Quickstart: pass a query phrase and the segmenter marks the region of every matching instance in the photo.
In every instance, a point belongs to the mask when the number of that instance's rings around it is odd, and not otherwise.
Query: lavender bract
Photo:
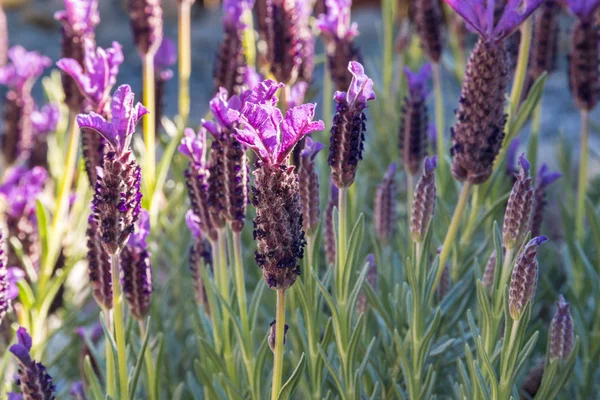
[[[397,222],[396,199],[396,186],[395,182],[396,164],[392,163],[388,168],[381,183],[377,185],[374,207],[374,222],[375,232],[380,241],[387,243],[392,239],[395,233]]]
[[[557,311],[551,322],[550,333],[549,356],[550,361],[558,360],[560,361],[564,361],[571,355],[574,345],[574,332],[573,319],[569,310],[569,304],[565,301],[564,297],[560,294],[557,304]]]
[[[290,287],[295,281],[300,272],[298,260],[303,257],[303,250],[305,245],[298,179],[293,167],[287,167],[287,160],[295,145],[305,136],[314,131],[323,129],[324,125],[322,121],[313,121],[316,104],[305,104],[289,109],[284,116],[276,106],[278,100],[274,95],[281,85],[271,81],[265,81],[248,94],[242,112],[230,109],[228,116],[237,123],[235,138],[256,153],[260,160],[255,171],[255,185],[252,189],[252,202],[256,210],[254,237],[258,244],[255,258],[257,263],[263,270],[263,274],[268,286],[273,289],[284,290]]]
[[[115,254],[119,252],[127,241],[139,214],[142,194],[140,190],[141,180],[140,168],[136,161],[130,148],[130,142],[137,123],[147,112],[146,108],[139,103],[134,106],[134,94],[128,85],[122,85],[116,90],[112,103],[112,120],[108,123],[105,118],[94,112],[77,115],[77,122],[81,128],[87,128],[98,132],[106,141],[108,148],[103,160],[103,170],[99,171],[92,206],[93,213],[98,223],[99,233],[104,247],[109,254]]]
[[[148,213],[143,209],[136,224],[136,231],[132,233],[127,244],[123,249],[121,254],[120,275],[121,285],[131,314],[136,320],[141,321],[146,317],[149,311],[151,303],[151,295],[153,290],[152,271],[152,265],[148,248],[147,239],[150,232],[150,226]]]
[[[367,102],[375,99],[375,93],[373,89],[373,82],[364,72],[363,66],[357,62],[350,62],[347,69],[352,73],[353,77],[347,92],[337,91],[334,95],[334,99],[337,103],[336,110],[331,130],[330,146],[328,162],[332,169],[331,176],[335,184],[340,188],[348,187],[354,182],[359,160],[361,160],[364,147],[364,133],[366,129],[366,116],[364,111],[367,107]]]
[[[508,301],[510,317],[514,320],[519,320],[522,315],[524,307],[533,300],[537,286],[538,276],[538,269],[537,252],[540,245],[548,240],[545,236],[539,236],[530,241],[516,260],[513,269],[509,289],[509,297]]]
[[[337,90],[344,90],[349,86],[353,76],[348,72],[347,67],[348,63],[353,62],[361,62],[362,59],[358,48],[354,42],[354,38],[359,34],[356,23],[351,23],[351,0],[325,0],[327,13],[319,16],[317,22],[317,26],[320,30],[326,45],[326,49],[331,76]]]
[[[423,172],[415,187],[414,196],[412,205],[411,226],[410,226],[412,237],[415,242],[423,242],[429,228],[429,225],[434,213],[437,191],[435,183],[435,177],[434,172],[437,165],[437,157],[425,158]]]
[[[530,164],[522,154],[519,159],[520,170],[512,189],[505,211],[503,227],[503,244],[508,249],[512,249],[520,246],[526,235],[530,227],[530,222],[534,191],[532,185],[532,179],[529,174]]]
[[[300,153],[300,163],[298,171],[300,194],[300,199],[302,210],[303,229],[307,236],[311,236],[315,234],[320,222],[319,219],[320,215],[319,196],[319,178],[315,163],[315,158],[320,151],[325,147],[322,143],[314,141],[309,137],[306,137],[304,147]]]
[[[412,72],[409,68],[405,68],[405,72],[408,83],[408,93],[404,100],[404,104],[401,111],[401,122],[399,130],[399,139],[400,151],[405,170],[411,175],[415,175],[418,171],[426,152],[428,134],[427,97],[428,95],[427,84],[431,76],[431,64],[426,64],[417,72]]]
[[[474,184],[480,184],[486,181],[491,174],[494,161],[501,147],[504,134],[504,126],[506,122],[505,107],[505,94],[509,79],[509,56],[504,45],[504,39],[517,30],[522,22],[540,5],[543,0],[533,0],[526,2],[518,0],[507,0],[502,14],[494,21],[494,1],[484,4],[479,0],[445,0],[449,5],[466,20],[470,27],[478,33],[480,37],[470,56],[463,81],[455,123],[451,130],[452,148],[452,172],[456,179]]]
[[[86,41],[94,42],[95,35],[94,29],[100,20],[98,10],[98,0],[65,0],[65,10],[59,11],[55,13],[55,19],[61,23],[62,27],[62,57],[74,60],[80,67],[84,67],[84,59],[86,51]],[[62,73],[62,83],[65,96],[65,101],[72,112],[80,112],[83,106],[84,98],[81,93],[77,88],[74,78],[67,73]]]
[[[22,393],[25,399],[54,400],[55,387],[52,382],[52,378],[48,374],[44,365],[32,359],[30,353],[32,345],[32,339],[24,328],[20,327],[17,332],[17,344],[12,345],[9,350],[17,359],[19,363],[19,380]]]

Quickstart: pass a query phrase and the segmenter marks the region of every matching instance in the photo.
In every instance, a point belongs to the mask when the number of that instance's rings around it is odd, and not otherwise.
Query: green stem
[[[107,370],[106,373],[106,381],[107,393],[110,398],[116,399],[116,393],[115,370],[115,364],[114,355],[111,343],[109,338],[107,337],[105,341],[106,365]],[[105,319],[105,323],[108,330],[112,325],[110,315],[111,309],[103,308],[103,312]]]
[[[148,389],[149,399],[152,400],[157,400],[157,394],[154,389],[156,386],[154,385],[156,377],[154,371],[154,366],[152,358],[151,350],[149,344],[145,348],[144,360],[146,369]],[[140,320],[139,322],[140,334],[141,339],[144,340],[146,336],[146,329],[144,321]]]
[[[119,252],[111,254],[113,300],[114,320],[115,337],[116,339],[120,387],[120,399],[129,399],[128,375],[127,366],[127,362],[126,345],[123,316],[123,297],[119,278],[120,268],[120,256]]]
[[[509,362],[502,360],[502,363],[507,362],[503,366],[500,377],[500,383],[499,396],[500,400],[509,399],[512,391],[513,371],[514,365],[509,365]],[[518,331],[520,323],[520,319],[518,320],[514,320],[511,328],[509,341],[506,356],[508,360],[512,359],[516,360],[516,357],[512,357],[512,353],[514,349],[516,343],[516,339],[518,335]],[[519,349],[517,346],[516,352],[518,353]]]
[[[240,311],[240,318],[242,327],[242,331],[247,338],[249,343],[251,342],[250,330],[247,309],[247,304],[245,283],[244,276],[241,239],[241,232],[233,232],[234,250],[234,262],[235,268],[236,290],[236,294]]]
[[[452,219],[442,246],[442,250],[440,255],[438,267],[433,285],[429,294],[430,303],[435,292],[443,273],[445,265],[448,260],[460,223],[468,201],[471,185],[467,180],[463,185]]]
[[[226,250],[227,246],[226,239],[226,232],[224,228],[218,229],[218,249],[219,253],[218,262],[219,268],[220,290],[224,301],[229,302],[230,297],[229,290],[229,284],[227,266],[227,257]],[[225,310],[223,306],[222,321],[224,336],[224,347],[225,359],[230,379],[235,382],[236,380],[236,375],[235,362],[232,347],[230,331],[230,318]]]
[[[440,172],[439,177],[444,180],[446,167],[445,158],[445,145],[444,141],[445,131],[445,125],[443,95],[441,71],[441,67],[439,63],[433,63],[432,67],[434,88],[435,104],[436,139],[438,162]]]
[[[147,183],[148,197],[148,204],[152,204],[152,199],[155,180],[155,150],[155,129],[156,131],[154,114],[155,110],[155,86],[154,63],[154,53],[149,53],[143,56],[142,65],[143,63],[143,103],[150,112],[143,117],[143,125],[145,149],[145,166],[144,177]]]
[[[586,110],[581,110],[581,130],[580,159],[578,183],[578,189],[576,215],[576,238],[581,242],[584,238],[585,216],[585,203],[587,187],[588,167],[588,160],[589,154],[588,150],[589,142],[589,112]]]
[[[542,103],[540,98],[540,100],[533,111],[532,120],[531,135],[528,148],[528,160],[531,166],[531,170],[536,174],[537,170],[538,147],[541,118]]]
[[[285,290],[278,289],[277,294],[276,327],[275,340],[273,376],[271,396],[271,400],[277,400],[281,389],[283,369],[283,353],[285,319]]]
[[[475,232],[476,223],[479,215],[480,203],[480,186],[476,186],[473,190],[471,198],[471,207],[469,215],[465,229],[461,239],[461,244],[465,244],[470,243],[472,237]]]
[[[507,248],[504,255],[502,269],[500,275],[500,280],[498,286],[498,292],[493,294],[495,295],[494,302],[494,308],[498,314],[502,309],[504,289],[508,284],[512,273],[512,260],[515,252],[515,248]]]
[[[179,25],[178,30],[179,38],[178,42],[179,62],[179,113],[185,125],[189,115],[190,108],[189,85],[189,81],[191,73],[191,25],[190,21],[191,1],[181,1],[179,7],[178,23]]]
[[[532,35],[532,23],[531,18],[527,18],[521,26],[521,36],[517,64],[514,77],[513,86],[510,99],[510,121],[515,118],[521,99],[522,92],[526,75],[529,58]]]
[[[343,293],[345,293],[343,286],[343,282],[344,282],[347,252],[347,210],[347,188],[339,188],[338,205],[338,216],[339,220],[338,233],[338,241],[337,264],[338,278],[337,282],[338,286],[338,296],[344,299]]]

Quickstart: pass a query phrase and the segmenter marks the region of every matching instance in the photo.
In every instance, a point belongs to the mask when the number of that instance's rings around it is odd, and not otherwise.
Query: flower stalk
[[[283,370],[284,334],[285,336],[285,289],[277,289],[276,321],[275,345],[274,352],[274,360],[273,375],[271,397],[272,400],[277,400],[281,389]]]
[[[156,133],[155,118],[153,114],[156,110],[152,108],[151,112],[143,118],[143,126],[145,149],[145,165],[144,176],[148,193],[148,204],[152,204],[152,200],[154,187],[156,168],[156,152],[155,137]],[[143,103],[149,107],[154,107],[155,103],[155,83],[154,60],[154,52],[144,54],[142,61],[143,71]]]
[[[190,106],[189,85],[189,81],[191,74],[191,11],[192,1],[180,1],[178,11],[178,32],[179,38],[178,42],[179,62],[178,70],[179,76],[179,94],[178,102],[179,114],[182,119],[184,124],[186,124],[189,116]]]
[[[585,203],[588,180],[589,145],[589,111],[583,109],[580,111],[581,127],[580,152],[580,157],[578,181],[577,201],[575,225],[576,227],[576,237],[579,241],[583,240],[585,232]]]
[[[119,278],[120,272],[119,264],[120,262],[119,252],[115,252],[111,254],[112,282],[113,292],[114,328],[117,351],[118,366],[120,390],[120,398],[125,399],[129,399],[128,373],[127,368],[127,362],[126,343],[124,326],[123,303],[123,297]]]

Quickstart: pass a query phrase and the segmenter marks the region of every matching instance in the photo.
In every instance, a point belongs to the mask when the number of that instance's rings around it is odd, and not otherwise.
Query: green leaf
[[[357,354],[359,342],[363,332],[364,328],[364,324],[365,320],[364,313],[361,313],[358,318],[357,324],[352,330],[352,332],[348,346],[347,353],[348,360],[347,363],[348,366],[353,367]]]
[[[162,369],[164,353],[165,342],[163,339],[163,335],[160,331],[157,336],[156,342],[157,354],[155,364],[155,382],[153,382],[154,388],[154,393],[160,398],[160,384],[162,376]]]
[[[21,279],[16,283],[19,290],[19,294],[18,297],[22,304],[26,310],[31,310],[35,303],[35,296],[32,289],[26,281]]]
[[[47,212],[40,199],[38,198],[36,201],[36,215],[38,227],[39,242],[41,246],[41,253],[43,257],[49,257],[48,251],[49,247],[48,238],[48,220],[49,220]]]
[[[101,312],[100,315],[99,320],[105,335],[105,337],[112,348],[114,354],[115,353],[117,352],[117,348],[115,340],[110,330],[106,325],[105,321],[106,315],[105,317],[104,312]]]
[[[86,356],[84,360],[84,371],[86,378],[89,383],[89,387],[92,395],[94,399],[99,400],[105,399],[102,391],[101,386],[95,373],[90,360],[90,356]]]
[[[508,134],[503,143],[509,143],[521,130],[529,118],[534,109],[540,100],[542,96],[547,76],[545,71],[535,82],[529,92],[527,97],[520,107],[515,118],[512,121],[509,127]]]
[[[216,391],[212,381],[210,377],[199,360],[194,360],[194,370],[198,379],[206,391],[208,391],[210,395],[208,398],[215,399],[220,398]]]
[[[305,355],[306,354],[302,353],[301,357],[294,371],[290,377],[280,390],[278,397],[278,399],[283,400],[289,399],[294,390],[298,383],[304,371],[305,367]]]
[[[266,358],[270,351],[267,340],[267,336],[265,335],[261,345],[256,355],[255,362],[255,371],[264,371],[264,366]],[[257,390],[259,394],[261,393],[262,373],[256,373],[254,377],[254,383]]]
[[[362,246],[364,230],[364,216],[361,212],[352,230],[348,243],[347,252],[348,250],[345,269],[346,276],[344,276],[342,280],[343,284],[342,288],[345,298],[351,285],[351,279],[353,278],[355,270],[356,260]]]
[[[320,354],[324,364],[328,370],[330,375],[334,382],[337,388],[340,398],[346,400],[345,390],[338,376],[338,372],[334,369],[329,360],[327,355],[324,351],[320,344],[318,344],[318,350]]]
[[[130,378],[129,379],[129,385],[130,399],[135,400],[135,393],[144,361],[145,352],[147,347],[150,335],[150,329],[146,329],[146,334],[143,340],[134,369]],[[148,317],[146,324],[148,328],[150,325],[150,317]],[[150,386],[153,383],[149,383]]]

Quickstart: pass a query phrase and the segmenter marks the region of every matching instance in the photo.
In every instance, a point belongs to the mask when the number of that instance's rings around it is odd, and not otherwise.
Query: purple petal
[[[18,285],[17,287],[17,282],[25,278],[25,272],[21,269],[16,267],[12,267],[7,269],[7,273],[8,287],[7,296],[10,300],[14,299],[18,296],[19,292]]]
[[[277,129],[278,121],[281,121],[281,112],[273,106],[268,104],[262,104],[246,103],[242,114],[238,121],[242,126],[236,129],[235,137],[238,141],[253,149],[262,160],[266,163],[273,163],[278,145],[278,133]]]
[[[223,23],[224,25],[239,30],[244,29],[246,25],[243,20],[243,15],[246,10],[251,10],[254,4],[254,1],[242,0],[223,0],[223,12],[224,10]]]
[[[60,110],[57,104],[45,104],[40,111],[39,109],[31,113],[31,121],[36,135],[44,135],[51,132],[55,132],[60,116]]]
[[[7,393],[8,396],[8,400],[22,400],[23,398],[22,394],[14,393],[15,392],[11,392]]]
[[[256,71],[256,69],[250,66],[248,66],[245,71],[244,80],[246,87],[251,90],[255,88],[258,84],[264,80],[264,77]]]
[[[435,170],[435,169],[437,166],[437,156],[432,156],[434,157],[426,157],[424,161],[424,169],[426,173],[430,173]]]
[[[88,114],[81,114],[77,115],[76,120],[80,128],[86,128],[94,130],[100,134],[116,149],[118,148],[119,144],[115,127],[104,119],[101,115],[95,113],[95,112],[91,112]]]
[[[198,239],[203,237],[203,234],[200,225],[200,220],[198,216],[191,209],[186,212],[185,218],[186,222],[186,223],[194,238]]]
[[[291,87],[288,100],[288,107],[291,108],[303,104],[306,92],[309,86],[307,82],[301,81]]]
[[[201,126],[205,129],[216,139],[220,137],[220,131],[218,126],[216,122],[214,121],[207,121],[203,119],[201,121]]]
[[[358,35],[357,23],[351,23],[351,10],[352,0],[326,0],[326,4],[327,14],[320,15],[317,20],[317,26],[325,35],[342,40],[351,40]]]
[[[20,327],[17,331],[17,338],[18,344],[19,344],[24,347],[28,350],[30,350],[32,346],[32,339],[25,328],[24,327]]]
[[[65,10],[56,12],[54,16],[56,20],[62,22],[65,28],[73,32],[81,34],[93,32],[94,27],[99,23],[98,4],[97,0],[65,0]]]
[[[409,89],[411,96],[416,97],[420,97],[424,98],[428,95],[427,84],[431,77],[431,64],[425,63],[418,72],[414,72],[407,67],[405,67],[405,72],[408,84]]]
[[[375,99],[375,93],[373,90],[373,82],[364,72],[364,68],[359,62],[351,61],[349,64],[348,69],[353,76],[351,83],[346,96],[346,99],[349,105],[358,104],[366,104],[366,102]]]
[[[563,0],[574,15],[581,19],[585,19],[591,17],[596,9],[600,6],[600,0]]]
[[[45,68],[51,66],[51,60],[47,57],[35,51],[28,52],[21,46],[14,46],[8,51],[8,56],[12,63],[0,68],[0,84],[21,90],[26,84],[30,84],[42,74]]]
[[[316,104],[304,104],[288,110],[284,119],[281,125],[281,143],[277,152],[276,159],[276,163],[283,163],[298,141],[311,132],[324,129],[324,125],[323,121],[313,121]]]
[[[111,119],[112,130],[115,134],[115,138],[107,139],[112,143],[116,142],[115,150],[121,153],[128,147],[131,139],[131,135],[134,133],[136,124],[142,116],[148,113],[147,109],[139,102],[134,107],[135,95],[129,85],[121,85],[116,91],[113,97],[111,108],[112,112],[112,121]]]
[[[527,247],[534,246],[532,245],[538,246],[546,242],[549,239],[545,236],[538,236],[538,237],[531,239],[531,241],[527,244],[526,248]]]
[[[529,175],[530,165],[530,164],[526,158],[525,157],[524,152],[519,158],[519,164],[523,170],[526,176]]]
[[[544,163],[542,164],[538,173],[538,183],[539,187],[546,187],[561,177],[562,177],[562,174],[558,172],[550,172],[548,165]]]
[[[130,237],[129,241],[129,245],[139,248],[145,249],[147,246],[147,238],[150,233],[150,221],[148,213],[146,210],[142,209],[139,214],[138,220],[136,223],[135,231]]]
[[[167,37],[163,37],[161,44],[158,49],[154,57],[154,63],[156,71],[161,71],[173,65],[177,62],[177,48],[173,40]]]
[[[188,157],[194,162],[203,166],[205,157],[206,141],[205,130],[200,130],[197,135],[192,128],[186,128],[184,131],[184,135],[178,148],[179,152]]]
[[[227,100],[228,98],[228,92],[226,88],[220,87],[217,93],[213,99],[209,103],[209,107],[215,119],[219,125],[225,128],[231,127],[231,123],[230,119],[228,115],[229,105]]]
[[[283,83],[278,83],[272,80],[265,80],[254,87],[245,99],[245,101],[257,104],[268,104],[274,106],[278,103],[278,99],[275,95],[279,89],[285,86]]]
[[[469,26],[483,37],[487,39],[491,38],[493,26],[493,15],[495,7],[495,1],[484,2],[480,0],[445,0],[448,5],[454,9],[457,13],[463,17]]]
[[[310,136],[307,136],[306,138],[304,147],[300,153],[301,157],[307,158],[314,161],[315,156],[323,149],[325,148],[325,145],[317,141],[312,140]]]
[[[520,24],[526,20],[529,16],[534,11],[541,5],[544,0],[507,0],[503,13],[495,27],[493,33],[493,38],[498,41],[508,36],[519,28]]]

